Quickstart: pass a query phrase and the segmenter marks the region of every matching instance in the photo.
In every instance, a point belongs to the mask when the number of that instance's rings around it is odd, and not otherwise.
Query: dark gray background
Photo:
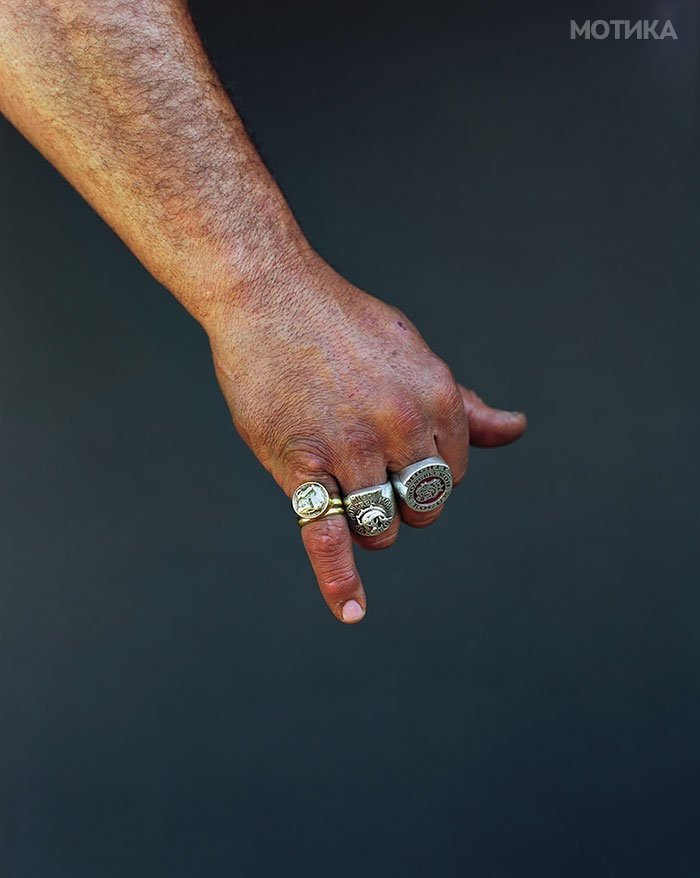
[[[698,34],[696,7],[691,2],[595,4],[426,4],[418,14],[399,4],[266,3],[233,11],[199,0],[193,6],[220,72],[313,243],[348,278],[407,311],[462,380],[499,406],[526,409],[531,425],[525,440],[510,449],[474,452],[470,476],[437,526],[421,533],[405,529],[392,551],[360,558],[371,608],[363,625],[346,629],[331,618],[315,588],[287,501],[236,436],[212,375],[206,337],[60,177],[6,124],[1,125],[2,271],[0,341],[0,875],[9,878],[110,878],[114,876],[575,876],[698,876],[700,763],[698,529]],[[569,17],[673,17],[678,42],[570,42]]]

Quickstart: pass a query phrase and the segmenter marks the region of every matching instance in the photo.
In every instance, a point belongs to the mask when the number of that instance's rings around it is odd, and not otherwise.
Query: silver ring
[[[382,533],[389,528],[396,514],[396,504],[391,482],[362,489],[349,493],[343,500],[349,525],[354,532],[362,536],[372,537]]]
[[[413,510],[425,512],[435,509],[442,505],[452,492],[453,482],[450,468],[441,457],[431,457],[409,465],[391,476],[391,480],[397,495]]]

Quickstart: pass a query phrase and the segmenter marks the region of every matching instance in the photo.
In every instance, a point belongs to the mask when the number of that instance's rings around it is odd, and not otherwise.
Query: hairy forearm
[[[6,0],[0,6],[0,105],[3,112],[107,221],[155,277],[167,286],[204,326],[220,300],[232,299],[250,280],[305,251],[306,244],[279,191],[257,155],[237,115],[208,60],[183,0]]]

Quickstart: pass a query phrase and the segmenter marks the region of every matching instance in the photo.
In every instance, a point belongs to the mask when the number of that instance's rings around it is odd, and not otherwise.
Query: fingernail
[[[509,413],[513,416],[520,418],[524,416],[524,412],[514,410]]]
[[[344,622],[349,623],[357,622],[363,618],[365,614],[365,612],[359,603],[354,600],[349,600],[344,605],[342,609],[342,618]]]

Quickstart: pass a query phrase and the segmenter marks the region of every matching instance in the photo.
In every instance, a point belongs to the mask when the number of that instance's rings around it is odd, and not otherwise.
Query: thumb
[[[473,391],[459,385],[469,426],[470,444],[479,447],[495,447],[508,444],[519,438],[527,428],[527,419],[524,413],[507,411],[493,408],[488,405]]]

